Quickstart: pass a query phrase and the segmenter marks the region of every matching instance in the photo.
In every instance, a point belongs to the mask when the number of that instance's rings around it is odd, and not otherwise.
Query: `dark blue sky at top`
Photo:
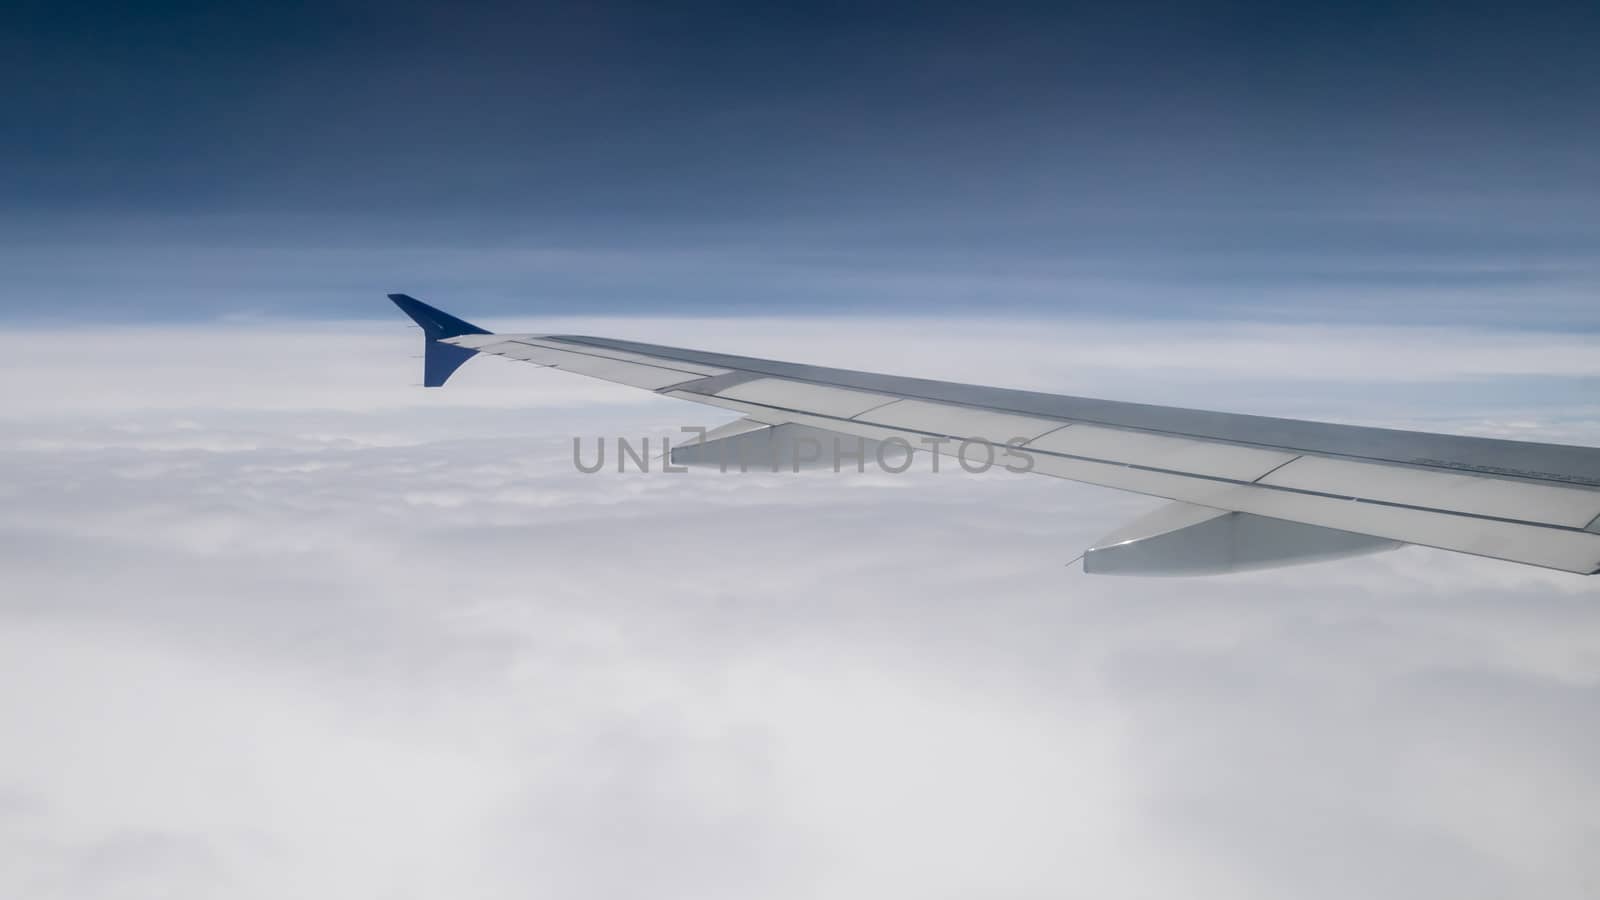
[[[385,290],[409,290],[466,313],[673,312],[1065,312],[1172,316],[1510,322],[1574,328],[1600,323],[1600,4],[879,4],[69,3],[22,0],[0,12],[0,263],[11,275],[0,291],[0,315],[16,320],[211,318],[228,314],[371,315]]]

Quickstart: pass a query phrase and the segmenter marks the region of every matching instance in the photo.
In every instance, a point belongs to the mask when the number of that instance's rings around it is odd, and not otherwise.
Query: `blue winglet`
[[[388,294],[389,298],[421,327],[425,335],[425,361],[424,386],[433,387],[442,386],[459,367],[476,354],[476,350],[440,343],[441,339],[472,334],[490,334],[491,332],[460,319],[405,294]]]

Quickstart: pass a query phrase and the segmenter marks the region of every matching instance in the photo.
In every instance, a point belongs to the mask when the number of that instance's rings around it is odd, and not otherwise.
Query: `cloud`
[[[1155,501],[1021,476],[580,475],[569,464],[571,435],[661,435],[723,414],[510,363],[477,361],[446,391],[409,390],[411,333],[383,325],[270,324],[5,335],[15,385],[0,414],[0,892],[42,898],[120,896],[146,888],[173,896],[810,896],[1397,897],[1582,896],[1600,874],[1586,845],[1596,828],[1600,606],[1591,580],[1419,549],[1303,569],[1196,580],[1094,579],[1062,567],[1086,543]],[[923,375],[1219,407],[1595,441],[1592,354],[1559,334],[1266,327],[1119,326],[1094,321],[1010,326],[931,320],[885,360],[875,321],[611,320],[536,324]]]

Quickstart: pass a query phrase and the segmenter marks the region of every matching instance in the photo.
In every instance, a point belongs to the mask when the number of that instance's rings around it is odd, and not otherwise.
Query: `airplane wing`
[[[841,452],[837,438],[853,439],[870,455],[888,447],[986,458],[998,447],[1006,465],[1044,475],[1166,498],[1175,502],[1107,536],[1084,552],[1084,571],[1103,574],[1191,575],[1288,565],[1415,544],[1581,574],[1600,572],[1600,449],[1344,425],[1083,398],[869,373],[588,336],[490,333],[405,295],[389,297],[425,330],[427,385],[440,386],[459,365],[479,353],[582,374],[740,413],[747,418],[673,451],[672,462],[703,465],[759,451],[809,463],[832,456],[808,451],[833,437],[832,453],[855,460],[863,452],[854,445]]]

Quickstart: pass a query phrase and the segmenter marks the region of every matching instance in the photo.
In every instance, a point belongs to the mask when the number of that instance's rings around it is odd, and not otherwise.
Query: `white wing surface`
[[[1179,504],[1116,533],[1085,552],[1086,572],[1184,575],[1273,566],[1416,544],[1582,574],[1600,571],[1600,449],[1352,426],[1091,399],[860,372],[587,336],[491,334],[404,295],[390,295],[427,333],[430,384],[439,384],[474,352],[553,367],[741,413],[752,423],[722,439],[750,447],[756,429],[769,449],[794,435],[823,433],[956,455],[966,440],[1000,447],[1035,473],[1167,498]]]

